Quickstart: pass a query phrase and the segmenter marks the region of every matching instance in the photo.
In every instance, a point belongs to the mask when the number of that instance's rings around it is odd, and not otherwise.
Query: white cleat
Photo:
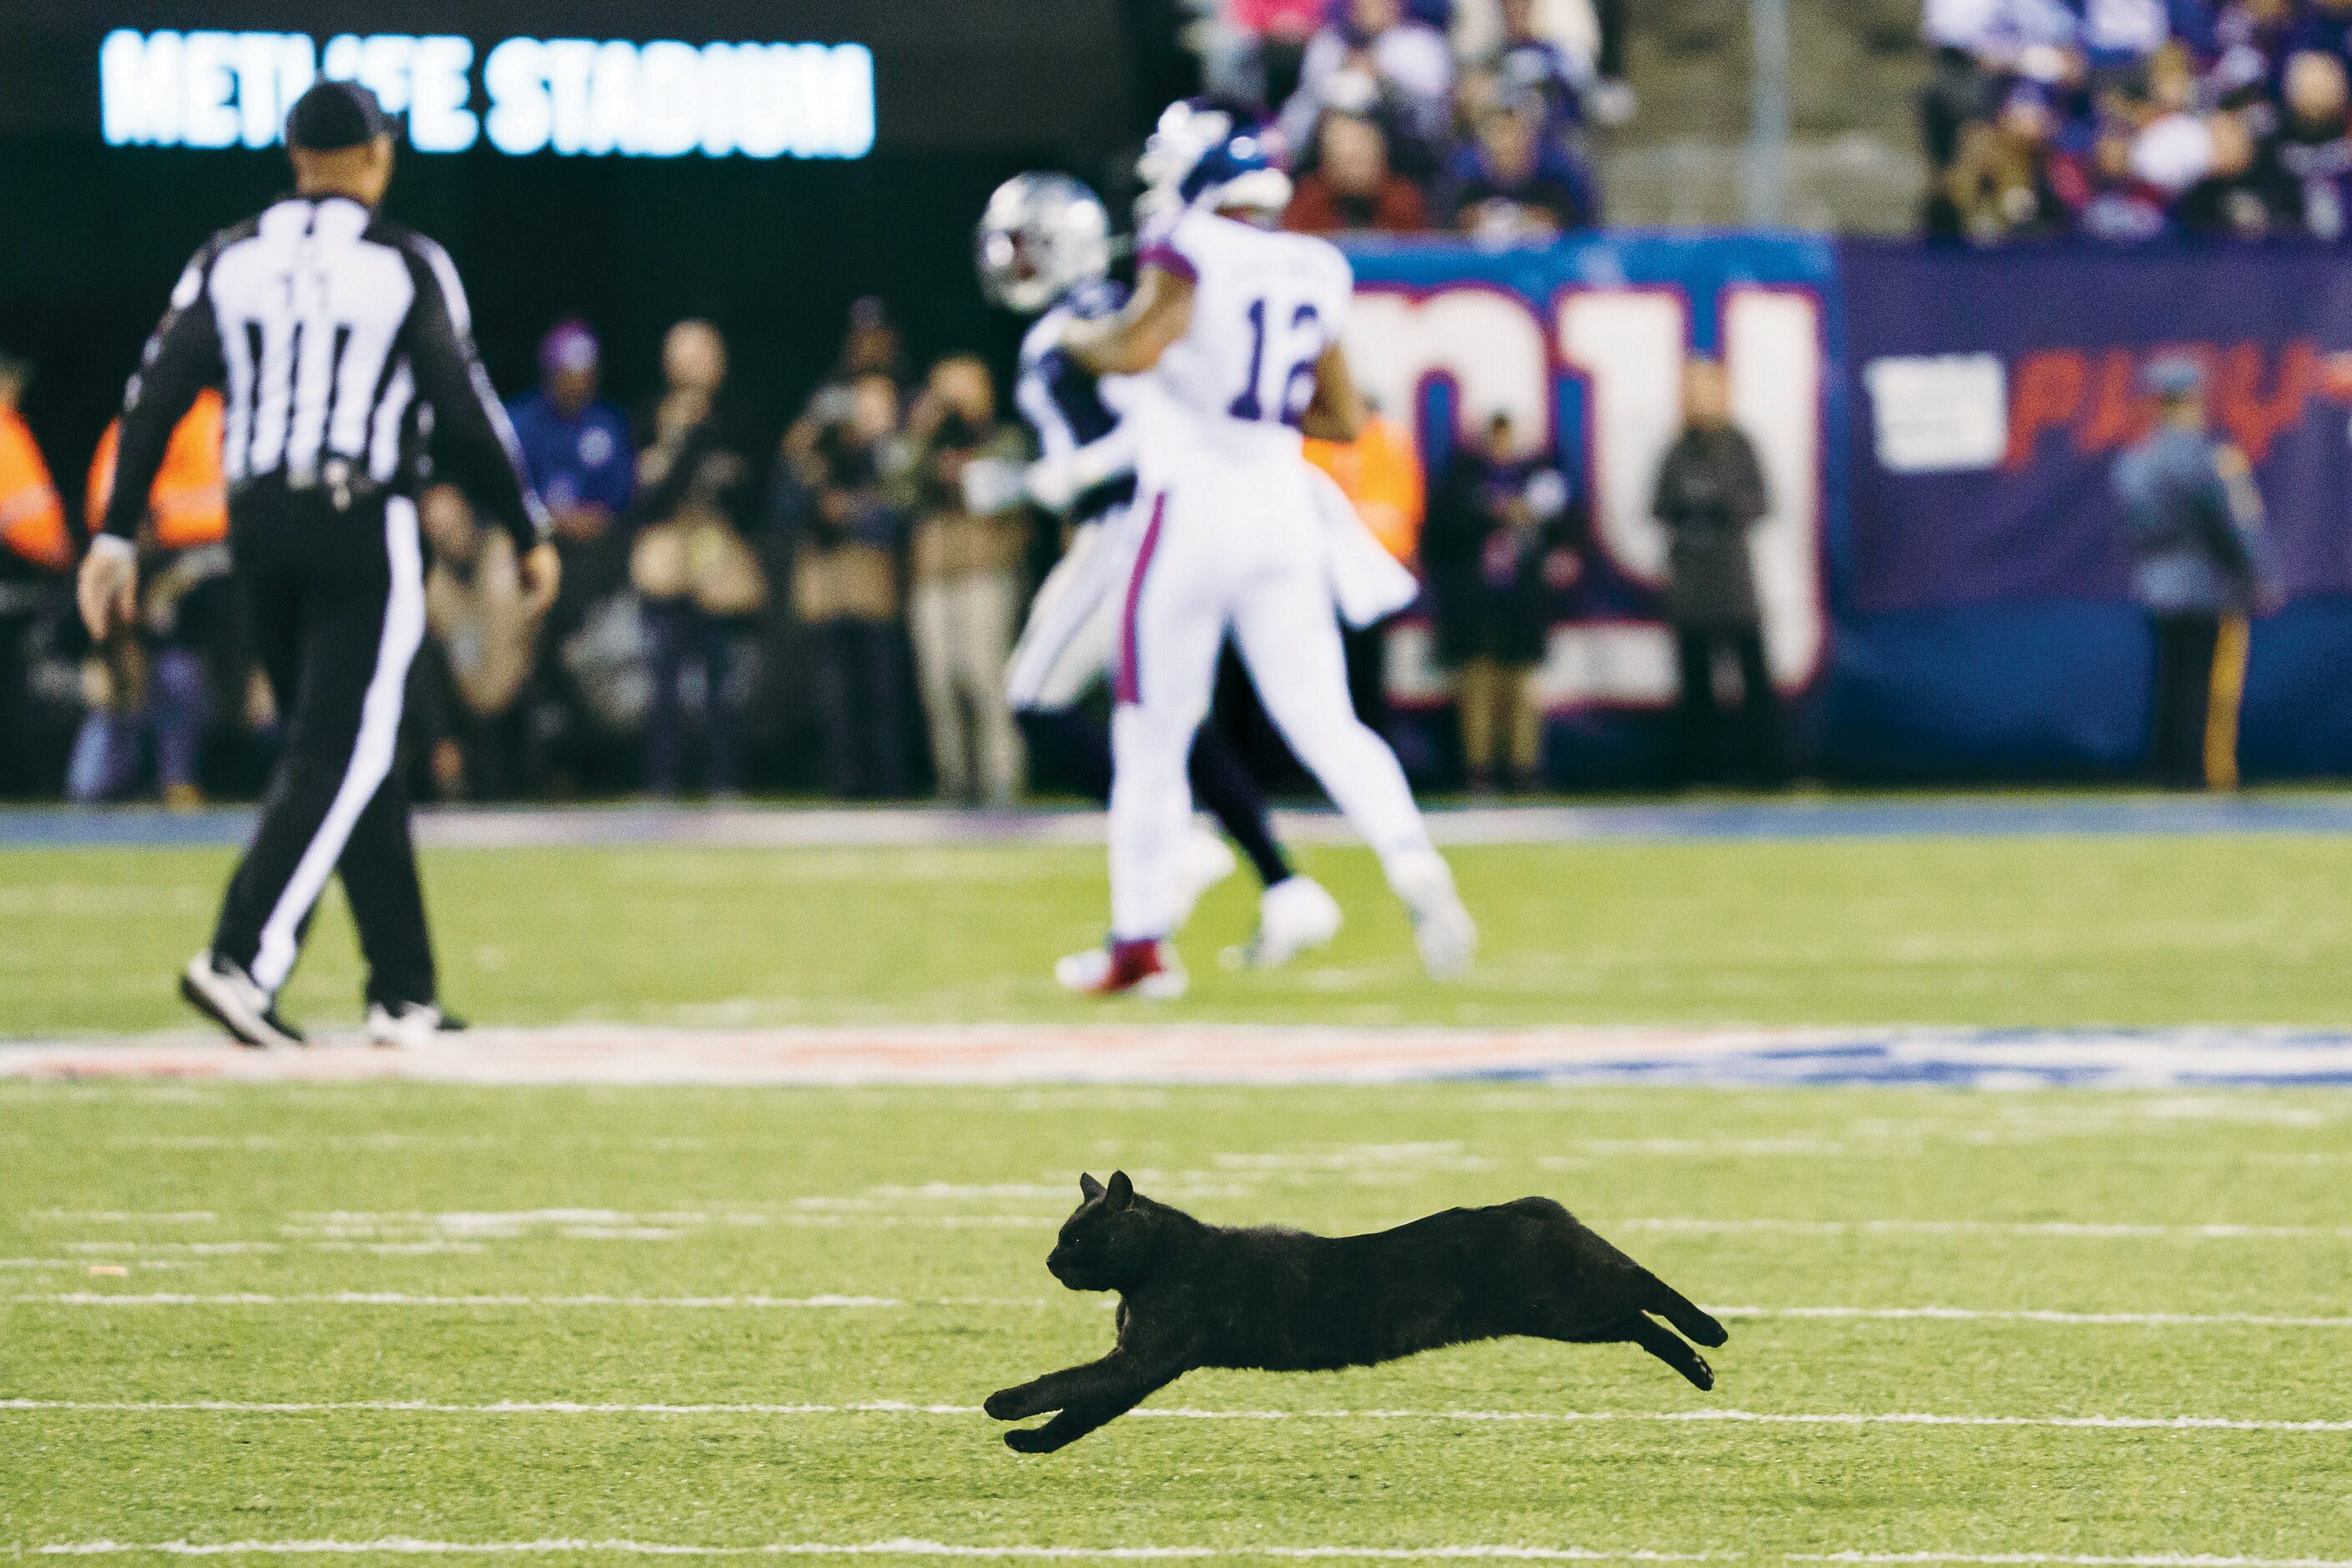
[[[1477,927],[1459,899],[1450,868],[1440,856],[1433,851],[1402,863],[1390,880],[1407,908],[1424,967],[1432,977],[1441,981],[1458,980],[1467,973],[1476,955]]]
[[[240,1046],[263,1049],[299,1047],[305,1043],[303,1034],[278,1013],[273,994],[252,979],[243,969],[205,952],[192,959],[183,973],[179,985],[184,999],[226,1031]]]
[[[1191,827],[1175,855],[1170,875],[1172,896],[1170,931],[1181,931],[1204,894],[1234,873],[1239,864],[1236,855],[1220,836],[1196,824]]]
[[[1270,969],[1279,967],[1306,952],[1326,946],[1337,937],[1344,922],[1341,909],[1326,889],[1307,876],[1296,874],[1265,889],[1261,897],[1258,930],[1245,945],[1226,950],[1222,960],[1228,968]]]
[[[1172,1001],[1183,996],[1189,981],[1171,942],[1138,942],[1115,943],[1070,954],[1056,963],[1054,977],[1063,989],[1074,994],[1104,997],[1129,995],[1150,1001]]]
[[[390,1008],[380,1003],[371,1005],[365,1024],[370,1043],[378,1047],[415,1049],[430,1045],[441,1035],[461,1031],[467,1026],[463,1022],[446,1016],[435,1005],[410,1003]]]

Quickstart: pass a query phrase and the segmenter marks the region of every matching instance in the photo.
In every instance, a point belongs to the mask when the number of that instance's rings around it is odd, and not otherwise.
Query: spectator
[[[1612,89],[1601,88],[1601,77],[1614,75],[1616,88],[1622,88],[1622,5],[1615,0],[1465,0],[1456,7],[1450,37],[1458,60],[1492,63],[1512,37],[1539,40],[1583,65],[1589,89],[1605,94]],[[1606,123],[1621,123],[1623,117],[1595,101],[1589,106]]]
[[[1717,362],[1695,358],[1685,369],[1685,427],[1664,457],[1652,509],[1670,536],[1666,614],[1676,641],[1683,776],[1693,783],[1731,775],[1767,784],[1783,777],[1779,697],[1769,670],[1750,555],[1750,532],[1770,510],[1767,485],[1755,447],[1732,420],[1727,376]],[[1743,742],[1731,768],[1726,770],[1716,689],[1717,659],[1726,652],[1737,658],[1742,688]]]
[[[815,636],[819,718],[830,787],[841,798],[901,797],[906,794],[905,691],[900,652],[904,634],[899,561],[907,523],[893,497],[903,489],[907,458],[900,426],[898,385],[890,375],[877,369],[813,404],[814,423],[803,450],[791,456],[796,483],[809,497],[793,570],[793,596],[796,616]]]
[[[2262,147],[2252,184],[2263,202],[2270,225],[2276,232],[2306,235],[2331,241],[2344,238],[2352,226],[2352,106],[2348,100],[2347,68],[2334,54],[2305,50],[2294,56],[2286,66],[2283,110],[2277,126]]]
[[[419,520],[434,560],[425,581],[425,616],[438,652],[437,668],[445,681],[446,731],[436,742],[431,768],[442,796],[488,800],[512,799],[529,784],[527,716],[521,699],[532,671],[543,614],[530,605],[513,542],[505,529],[482,529],[463,492],[446,483],[426,490],[418,502]]]
[[[1203,86],[1210,94],[1269,110],[1287,101],[1298,86],[1307,43],[1321,26],[1328,9],[1325,0],[1223,0],[1210,28],[1203,52]]]
[[[1499,33],[1483,62],[1503,90],[1532,93],[1545,103],[1548,118],[1547,133],[1556,139],[1569,135],[1587,120],[1588,101],[1596,89],[1597,20],[1590,30],[1569,35],[1544,29],[1536,0],[1499,0]]]
[[[1526,93],[1506,93],[1478,116],[1475,139],[1455,153],[1439,205],[1452,226],[1462,234],[1488,244],[1536,243],[1594,225],[1600,219],[1600,195],[1588,171],[1544,137],[1545,112],[1541,100]]]
[[[231,657],[236,613],[229,574],[227,492],[221,455],[224,405],[218,391],[205,389],[172,433],[137,542],[141,555],[137,636],[119,637],[95,655],[88,671],[92,705],[75,743],[68,778],[68,798],[83,802],[118,799],[135,785],[151,742],[155,779],[166,806],[191,809],[204,799],[198,778],[201,742],[214,711],[213,691],[232,689],[238,672]],[[109,424],[94,457],[85,496],[85,515],[95,534],[112,495],[120,421]]]
[[[1390,166],[1386,134],[1376,121],[1365,116],[1330,110],[1319,121],[1314,165],[1298,179],[1294,198],[1285,216],[1286,226],[1303,233],[1328,234],[1349,231],[1374,231],[1401,234],[1423,232],[1429,226],[1426,203],[1420,190]]]
[[[0,542],[8,559],[50,573],[61,573],[73,563],[73,549],[67,531],[65,512],[46,462],[18,408],[30,374],[30,366],[24,361],[0,351]]]
[[[620,588],[625,575],[615,522],[627,510],[635,484],[635,459],[626,422],[618,411],[601,398],[601,344],[586,323],[567,320],[551,328],[540,345],[541,384],[509,405],[529,476],[548,508],[553,536],[563,559],[562,599],[568,606],[598,603]],[[559,626],[567,617],[559,605]]]
[[[1932,54],[1930,79],[1920,99],[1922,139],[1933,182],[1940,182],[1958,157],[1966,127],[1982,114],[1990,88],[1986,57],[1990,48],[2001,0],[1927,0],[1921,29]]]
[[[1317,34],[1305,51],[1299,87],[1282,110],[1279,124],[1286,144],[1294,149],[1308,146],[1316,123],[1327,107],[1356,113],[1378,112],[1391,122],[1391,157],[1411,173],[1432,167],[1450,125],[1454,65],[1445,38],[1428,24],[1407,17],[1400,0],[1347,0],[1338,18]]]
[[[1410,568],[1417,557],[1428,504],[1428,489],[1412,430],[1380,412],[1370,395],[1364,395],[1366,413],[1355,440],[1346,443],[1309,438],[1303,445],[1305,458],[1334,479],[1367,531],[1393,560]],[[1389,714],[1385,659],[1387,620],[1359,627],[1343,616],[1341,630],[1351,695],[1360,719],[1379,732],[1387,733]]]
[[[2299,19],[2296,0],[2230,0],[2221,8],[2211,27],[2211,62],[2205,75],[2205,90],[2216,102],[2234,106],[2276,100],[2283,92],[2286,60],[2296,47]]]
[[[2013,88],[1995,121],[1966,126],[1946,182],[1955,231],[1979,244],[2061,233],[2074,221],[2074,212],[2062,191],[2053,145],[2055,120],[2047,90],[2029,82]]]
[[[766,589],[759,561],[741,536],[740,517],[748,475],[741,457],[725,447],[715,409],[728,371],[724,341],[709,322],[689,320],[674,325],[664,341],[663,367],[668,387],[656,411],[654,441],[640,457],[630,575],[644,608],[651,687],[646,730],[646,786],[656,795],[675,795],[682,784],[686,738],[685,681],[698,671],[706,787],[713,797],[731,797],[740,787],[738,722],[748,679],[738,681],[737,645],[744,620],[764,606]]]
[[[1022,775],[1021,747],[1004,692],[1004,672],[1022,611],[1020,569],[1026,553],[1028,525],[1020,478],[1027,446],[1018,427],[999,418],[989,369],[975,356],[957,355],[940,361],[908,422],[910,511],[913,519],[909,622],[940,793],[952,801],[1003,806],[1011,805]]]
[[[547,654],[524,700],[530,713],[534,770],[542,762],[568,785],[583,778],[635,782],[639,768],[634,742],[643,726],[650,687],[644,678],[642,624],[627,591],[630,540],[625,528],[636,486],[635,448],[625,417],[601,395],[602,346],[590,327],[567,320],[551,328],[540,345],[541,384],[509,406],[529,475],[548,507],[562,572],[558,598],[547,619]]]
[[[1507,763],[1502,782],[1516,789],[1533,784],[1540,763],[1540,717],[1528,693],[1529,678],[1546,656],[1553,599],[1577,580],[1579,535],[1570,481],[1548,457],[1520,455],[1513,419],[1499,411],[1489,419],[1482,446],[1465,442],[1455,453],[1432,499],[1420,548],[1435,610],[1439,662],[1455,673],[1466,774],[1475,793],[1496,787],[1498,752]]]
[[[0,350],[0,737],[29,736],[36,708],[29,684],[33,657],[28,645],[73,556],[63,508],[40,450],[17,408],[31,372],[26,362]],[[0,788],[12,792],[33,784],[28,747],[20,743],[0,744]]]
[[[2129,533],[2136,597],[2150,617],[2157,668],[2148,769],[2156,781],[2174,788],[2231,787],[2236,781],[2237,705],[2242,694],[2248,616],[2276,603],[2262,537],[2263,502],[2242,450],[2210,434],[2202,370],[2192,360],[2168,357],[2149,366],[2146,384],[2158,400],[2158,427],[2118,461],[2114,482]]]
[[[838,426],[851,400],[853,384],[868,374],[885,376],[893,384],[894,398],[903,395],[908,379],[899,333],[881,300],[868,295],[854,301],[848,311],[843,341],[833,370],[816,389],[784,434],[778,453],[782,474],[792,478],[810,471],[821,436]]]

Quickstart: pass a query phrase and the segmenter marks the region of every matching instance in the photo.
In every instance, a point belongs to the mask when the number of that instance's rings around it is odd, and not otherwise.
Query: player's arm
[[[1302,419],[1300,429],[1309,438],[1343,443],[1353,442],[1360,433],[1365,416],[1363,401],[1340,344],[1336,342],[1327,348],[1316,365],[1316,392]]]
[[[467,483],[468,495],[502,524],[514,538],[531,610],[544,611],[554,601],[561,564],[550,538],[547,511],[526,477],[520,444],[472,344],[468,307],[453,267],[433,243],[416,237],[407,254],[416,297],[402,331],[420,395],[434,408],[436,435]]]
[[[137,587],[135,539],[173,434],[202,389],[222,380],[221,351],[207,285],[215,247],[209,244],[190,263],[174,288],[167,310],[144,349],[141,368],[128,382],[118,439],[114,484],[100,524],[77,580],[79,605],[91,637],[101,641],[134,616]]]
[[[1113,315],[1073,324],[1062,344],[1087,370],[1099,375],[1134,375],[1150,371],[1191,326],[1196,289],[1193,279],[1170,267],[1147,261],[1140,270],[1136,291],[1125,308]]]

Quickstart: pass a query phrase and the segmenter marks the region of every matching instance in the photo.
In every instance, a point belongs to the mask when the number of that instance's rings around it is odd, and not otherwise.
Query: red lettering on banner
[[[2216,382],[2215,412],[2218,421],[2254,463],[2263,462],[2278,436],[2303,419],[2310,399],[2322,383],[2322,366],[2315,343],[2306,339],[2291,342],[2283,353],[2271,395],[2265,399],[2261,391],[2266,355],[2262,344],[2242,343],[2232,346],[2221,358]]]
[[[2071,423],[2081,407],[2089,376],[2086,356],[2077,351],[2042,351],[2027,355],[2018,363],[2011,402],[2011,439],[2003,468],[2017,472],[2032,465],[2041,435]]]
[[[2146,435],[2154,423],[2153,401],[2141,392],[2139,364],[2132,350],[2110,349],[2100,355],[2093,379],[2094,386],[2089,413],[2074,435],[2077,449],[2088,457],[2135,444]]]

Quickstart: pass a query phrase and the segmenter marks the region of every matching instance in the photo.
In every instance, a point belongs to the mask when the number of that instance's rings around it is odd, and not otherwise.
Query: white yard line
[[[396,1538],[361,1542],[317,1541],[172,1542],[143,1543],[102,1541],[1,1548],[41,1555],[102,1555],[148,1552],[184,1556],[360,1554],[430,1555],[602,1552],[659,1556],[896,1556],[985,1559],[1143,1560],[1241,1558],[1291,1560],[1654,1562],[1706,1562],[1714,1554],[1493,1545],[1390,1548],[1331,1546],[1188,1547],[1184,1546],[1076,1547],[1021,1544],[969,1545],[906,1538],[856,1543],[786,1542],[743,1546],[713,1546],[615,1540],[550,1539],[524,1542],[463,1542]]]
[[[1734,1319],[1983,1321],[2025,1322],[2057,1325],[2164,1327],[2231,1325],[2287,1328],[2352,1329],[2352,1316],[2284,1315],[2230,1312],[2202,1313],[2156,1311],[2088,1311],[2019,1309],[1977,1309],[1937,1306],[1894,1307],[1803,1306],[1790,1307],[1709,1306],[1706,1310],[1717,1317]]]
[[[822,1294],[802,1297],[751,1295],[639,1296],[621,1295],[423,1294],[394,1291],[352,1291],[279,1294],[258,1292],[125,1292],[86,1290],[0,1295],[0,1305],[84,1307],[216,1307],[341,1306],[405,1308],[611,1308],[646,1310],[882,1310],[920,1308],[1039,1309],[1061,1305],[1108,1307],[1108,1299],[1059,1297],[906,1299],[849,1294]],[[2053,1325],[2161,1327],[2243,1326],[2315,1329],[2352,1329],[2352,1316],[2290,1315],[2233,1312],[2100,1311],[1928,1306],[1888,1307],[1821,1306],[1767,1307],[1744,1305],[1707,1307],[1717,1317],[1737,1320],[1892,1321],[2020,1322]]]
[[[1993,1236],[2032,1238],[2195,1241],[2203,1240],[2304,1241],[2327,1239],[2352,1240],[2352,1226],[2263,1225],[2221,1223],[2187,1225],[2061,1221],[2032,1222],[1913,1219],[1808,1220],[1772,1218],[1648,1217],[1591,1221],[1601,1230],[1806,1236]]]
[[[735,1546],[641,1542],[625,1539],[548,1539],[499,1542],[461,1542],[394,1537],[365,1541],[305,1540],[126,1542],[109,1540],[0,1547],[0,1552],[48,1556],[153,1554],[195,1557],[257,1555],[498,1555],[590,1553],[693,1557],[787,1556],[861,1556],[1013,1560],[1095,1560],[1136,1561],[1259,1559],[1298,1561],[1481,1561],[1688,1563],[1747,1560],[1747,1553],[1490,1545],[1450,1545],[1415,1548],[1331,1546],[1052,1546],[1020,1543],[967,1544],[904,1538],[855,1543],[783,1542]],[[1850,1552],[1828,1554],[1788,1553],[1776,1560],[1791,1563],[2015,1565],[2019,1568],[2352,1568],[2352,1560],[2176,1553],[2123,1555],[1951,1552],[1873,1553]]]
[[[406,1249],[451,1245],[447,1238],[614,1240],[675,1240],[694,1230],[777,1226],[790,1228],[1034,1229],[1056,1227],[1065,1214],[996,1212],[959,1214],[875,1212],[878,1199],[806,1199],[784,1210],[649,1211],[645,1213],[564,1208],[491,1214],[433,1214],[419,1212],[296,1214],[277,1227],[288,1236],[338,1251],[388,1232],[428,1234],[410,1240],[373,1239],[373,1245]],[[1801,1219],[1774,1217],[1635,1216],[1590,1218],[1601,1232],[1808,1237],[1985,1237],[2063,1240],[2301,1242],[2352,1239],[2352,1225],[2291,1225],[2221,1222],[2192,1224],[2090,1221],[2008,1221],[1916,1218]],[[75,1250],[211,1253],[275,1250],[279,1243],[256,1240],[205,1242],[110,1240],[62,1242]],[[185,1223],[185,1215],[117,1214],[117,1223]],[[39,1223],[96,1217],[37,1211],[26,1218]]]
[[[1132,1411],[1129,1418],[1253,1422],[1396,1422],[1557,1425],[1627,1424],[2030,1428],[2076,1430],[2256,1432],[2316,1434],[2352,1433],[2352,1419],[2289,1420],[2187,1415],[2162,1416],[1953,1415],[1913,1412],[1756,1412],[1736,1409],[1701,1409],[1674,1412],[1562,1412],[1374,1409],[1228,1410],[1148,1406]],[[782,1417],[872,1415],[968,1417],[982,1415],[979,1405],[884,1401],[837,1403],[614,1403],[564,1401],[506,1401],[480,1404],[421,1401],[94,1401],[0,1398],[0,1412],[30,1412],[291,1415],[355,1413],[493,1417],[527,1416]]]
[[[1876,1564],[2057,1565],[2061,1568],[2352,1568],[2352,1560],[2170,1553],[2116,1555],[2031,1553],[1962,1553],[1934,1552],[1898,1553],[1847,1552],[1831,1554],[1789,1554],[1784,1561],[1794,1563]]]

